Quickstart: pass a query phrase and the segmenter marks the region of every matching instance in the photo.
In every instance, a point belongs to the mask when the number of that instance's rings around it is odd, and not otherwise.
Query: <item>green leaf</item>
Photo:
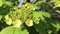
[[[51,23],[53,26],[54,27],[55,27],[57,31],[60,29],[60,24],[58,23],[55,24]]]
[[[38,12],[34,11],[36,12],[33,12],[33,16],[36,17],[41,17],[45,16],[46,17],[50,17],[50,14],[47,12],[40,11]]]
[[[0,7],[1,7],[3,3],[2,0],[0,0]]]
[[[43,17],[42,12],[35,12],[37,11],[33,12],[33,16],[39,18],[39,17]]]
[[[0,17],[0,21],[2,17],[2,16],[1,14]]]
[[[46,12],[42,12],[43,14],[43,16],[50,18],[50,13]]]
[[[27,30],[23,28],[17,29],[19,28],[16,28],[14,34],[29,34]]]
[[[52,32],[52,30],[48,30],[48,34],[51,34]]]
[[[7,6],[12,6],[13,3],[9,1],[6,1],[4,0],[4,4],[9,5]]]
[[[48,28],[48,26],[44,21],[40,21],[40,23],[35,25],[34,26],[37,31],[41,34],[46,34],[48,33],[44,30]]]
[[[0,34],[13,34],[14,29],[11,25],[10,27],[8,27],[4,29],[0,32]]]
[[[46,34],[46,32],[41,26],[37,26],[36,24],[35,29],[41,34]]]
[[[43,20],[45,20],[44,16],[45,17],[46,17],[50,18],[50,14],[46,12],[41,11],[37,12],[35,12],[37,11],[33,12],[33,17],[35,18],[39,18]]]
[[[8,27],[4,29],[0,32],[0,34],[29,34],[27,30],[26,29],[21,27],[22,28],[16,28],[12,26]]]

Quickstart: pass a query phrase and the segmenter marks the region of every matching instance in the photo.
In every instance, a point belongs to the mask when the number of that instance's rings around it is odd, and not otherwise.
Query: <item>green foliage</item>
[[[0,21],[2,17],[2,16],[1,14],[0,17]]]
[[[47,34],[45,30],[45,29],[49,28],[47,24],[45,22],[41,21],[40,22],[40,23],[34,26],[39,33],[42,34]]]
[[[1,31],[0,31],[0,34],[29,34],[31,33],[34,34],[38,32],[39,34],[52,34],[53,33],[53,34],[58,34],[58,32],[60,28],[60,19],[57,20],[55,20],[51,18],[51,12],[58,12],[60,14],[60,12],[59,9],[54,9],[58,7],[60,7],[60,1],[59,0],[52,0],[50,2],[43,2],[42,0],[39,0],[36,3],[33,4],[33,3],[28,2],[26,0],[24,0],[24,2],[21,8],[18,7],[18,4],[19,4],[19,0],[0,0],[0,29]],[[51,5],[49,4],[50,2],[54,2],[55,3],[55,6],[51,7]],[[38,6],[40,6],[40,8]],[[3,26],[1,24],[3,24]],[[37,7],[38,7],[38,8]]]
[[[0,33],[1,34],[29,34],[29,33],[26,29],[25,27],[15,28],[13,26],[9,26],[9,27],[3,29]]]
[[[0,0],[0,7],[1,7],[3,3],[2,0]]]
[[[58,0],[52,0],[52,2],[55,2],[55,7],[60,7],[60,1]]]

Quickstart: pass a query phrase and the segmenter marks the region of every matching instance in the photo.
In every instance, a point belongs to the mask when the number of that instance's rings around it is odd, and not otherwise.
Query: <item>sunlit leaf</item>
[[[16,28],[12,26],[11,26],[4,28],[0,33],[1,34],[29,34],[29,33],[26,29],[22,27],[20,28]],[[23,29],[23,30],[22,31],[22,29]]]
[[[3,3],[2,0],[0,0],[0,5],[1,7]]]

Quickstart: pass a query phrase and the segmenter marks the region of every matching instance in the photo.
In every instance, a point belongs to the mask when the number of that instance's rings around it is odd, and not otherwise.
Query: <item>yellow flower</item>
[[[7,14],[5,17],[6,24],[11,25],[12,24],[12,20]]]
[[[22,24],[21,20],[17,20],[19,19],[15,20],[13,25],[15,25],[13,26],[19,28]]]
[[[35,24],[39,24],[40,19],[39,18],[35,18],[34,21]]]
[[[25,23],[28,27],[33,26],[33,21],[28,19]]]

